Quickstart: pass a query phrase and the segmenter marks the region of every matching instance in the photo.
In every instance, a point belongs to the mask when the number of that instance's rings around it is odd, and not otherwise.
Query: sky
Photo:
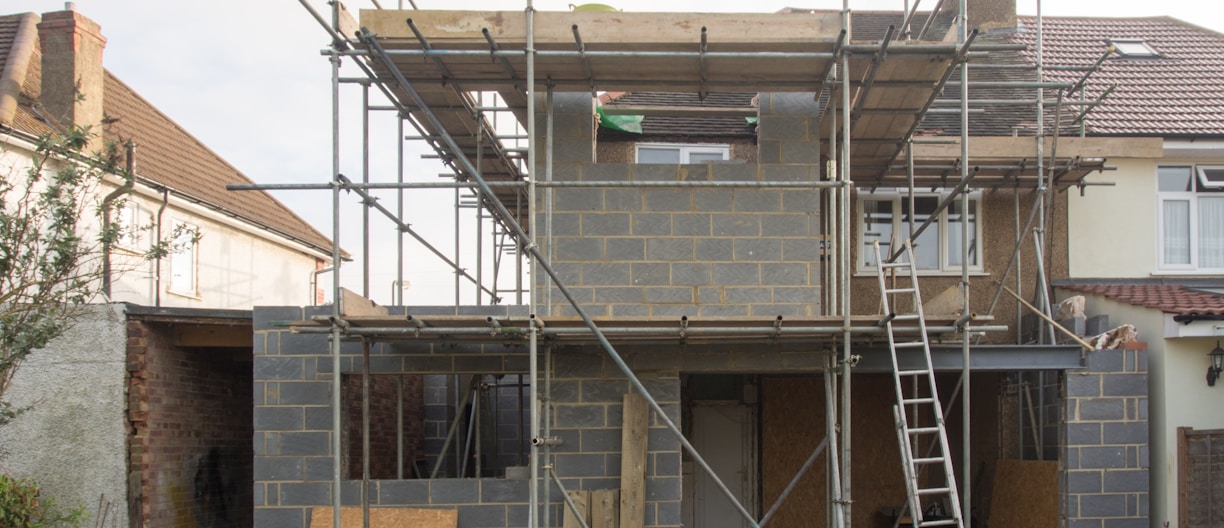
[[[155,106],[257,183],[320,183],[330,181],[332,167],[330,65],[320,53],[330,42],[327,35],[298,0],[77,0],[76,9],[99,24],[108,41],[104,53],[105,67]],[[475,275],[475,211],[463,209],[459,230],[467,235],[455,238],[453,191],[411,191],[404,219],[429,242],[452,257],[460,240],[460,265]],[[1044,16],[1171,16],[1224,33],[1224,3],[1199,0],[1138,1],[1134,0],[1067,0],[1042,3]],[[405,304],[453,304],[455,297],[455,274],[410,238],[406,240]],[[724,0],[599,0],[627,11],[773,12],[785,7],[841,9],[841,0],[757,0],[749,4]],[[391,304],[396,278],[395,226],[376,216],[371,221],[370,297],[382,304]],[[342,86],[342,141],[341,172],[359,181],[361,173],[360,87]],[[356,196],[343,196],[341,245],[358,260],[344,264],[341,285],[362,292],[362,222]],[[394,181],[396,174],[395,119],[384,112],[371,116],[371,180]],[[281,191],[273,194],[327,236],[333,236],[330,191]],[[501,0],[414,0],[421,9],[523,10],[526,1]],[[442,168],[435,160],[421,159],[425,147],[411,144],[406,147],[405,171],[410,179],[435,182]],[[2,12],[47,12],[64,9],[64,2],[47,0],[4,0]],[[903,0],[850,0],[851,10],[903,9]],[[568,10],[568,0],[536,0],[536,10]],[[1016,0],[1019,14],[1036,14],[1036,0]],[[476,304],[474,289],[466,284],[460,290],[461,304]],[[352,0],[346,3],[350,10],[374,8],[373,0]],[[513,263],[503,262],[504,287],[513,286]],[[412,7],[407,0],[378,0],[383,8]],[[307,0],[320,13],[331,13],[325,0]],[[382,193],[380,201],[394,211],[395,194]],[[354,77],[361,72],[347,63],[340,75]],[[371,92],[371,104],[385,104],[376,90]],[[491,276],[491,258],[484,257],[486,279]],[[925,0],[919,9],[928,9],[936,0]]]

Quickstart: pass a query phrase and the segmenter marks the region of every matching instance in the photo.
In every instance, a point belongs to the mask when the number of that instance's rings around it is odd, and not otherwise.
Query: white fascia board
[[[1199,320],[1186,323],[1181,323],[1173,320],[1175,314],[1164,314],[1165,327],[1164,338],[1170,338],[1193,337],[1224,337],[1224,320]]]
[[[1163,144],[1163,153],[1164,159],[1184,159],[1201,158],[1224,157],[1224,140],[1216,139],[1164,139]]]

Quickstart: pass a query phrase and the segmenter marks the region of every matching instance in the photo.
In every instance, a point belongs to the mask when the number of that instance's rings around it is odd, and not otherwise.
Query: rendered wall
[[[1069,251],[1069,276],[1085,278],[1143,278],[1157,272],[1157,236],[1158,222],[1156,172],[1155,160],[1123,159],[1110,158],[1109,163],[1119,169],[1104,176],[1092,176],[1090,180],[1102,179],[1117,182],[1116,186],[1096,186],[1087,188],[1082,197],[1078,192],[1068,191],[1068,224],[1075,227],[1072,236],[1075,240]]]
[[[32,353],[18,371],[5,397],[15,406],[31,408],[12,423],[0,429],[0,463],[11,476],[35,478],[45,493],[65,507],[83,506],[93,516],[101,497],[111,503],[110,516],[118,526],[127,526],[127,438],[125,408],[126,346],[127,338],[122,305],[91,305],[74,327],[46,348]]]

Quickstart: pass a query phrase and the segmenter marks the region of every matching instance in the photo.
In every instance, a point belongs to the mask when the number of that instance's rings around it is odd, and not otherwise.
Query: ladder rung
[[[923,427],[919,428],[909,428],[908,431],[911,435],[925,434],[938,433],[941,429],[938,427]]]
[[[886,262],[881,266],[886,269],[898,268],[909,267],[909,262],[895,261],[897,262]]]
[[[902,401],[903,405],[919,404],[928,403],[934,403],[935,399],[931,397],[925,397],[921,398],[903,399]]]
[[[917,370],[906,370],[898,371],[897,374],[899,376],[906,376],[925,375],[929,373],[929,370],[923,369]]]
[[[913,341],[911,342],[902,342],[894,343],[894,348],[908,348],[921,347],[925,345],[925,342],[921,341]]]
[[[951,492],[950,488],[946,487],[939,488],[932,488],[918,489],[917,492],[918,495],[924,495],[945,494]]]
[[[920,316],[914,312],[913,314],[899,314],[894,316],[893,320],[896,321],[919,320]]]
[[[925,521],[920,522],[919,527],[935,526],[950,526],[959,525],[959,521],[954,518],[949,519],[941,519],[937,520]]]
[[[931,464],[940,463],[944,461],[944,457],[933,457],[929,458],[916,458],[912,460],[915,465],[922,464]]]
[[[912,288],[903,288],[885,289],[884,292],[885,294],[906,293],[911,293],[915,292],[915,289],[911,287]]]

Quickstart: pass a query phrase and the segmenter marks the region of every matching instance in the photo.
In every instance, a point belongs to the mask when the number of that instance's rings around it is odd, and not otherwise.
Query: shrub
[[[31,479],[15,479],[0,472],[0,528],[34,528],[68,526],[77,527],[83,523],[85,514],[83,505],[70,511],[63,511],[52,498],[42,496],[38,485]]]

